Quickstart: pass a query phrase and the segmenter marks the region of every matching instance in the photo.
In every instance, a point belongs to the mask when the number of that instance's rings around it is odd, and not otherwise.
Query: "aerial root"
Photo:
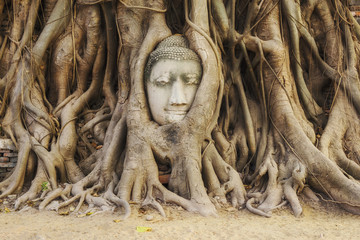
[[[240,175],[228,164],[224,161],[216,149],[214,144],[210,143],[209,144],[204,151],[203,155],[203,172],[205,177],[208,184],[209,193],[208,194],[211,200],[217,205],[220,203],[224,204],[227,202],[226,198],[226,194],[230,194],[232,206],[236,208],[241,208],[245,203],[245,195],[246,191],[240,178]]]
[[[55,209],[58,213],[60,209],[69,205],[78,200],[79,200],[76,207],[73,212],[75,213],[79,212],[85,201],[89,206],[88,210],[85,212],[91,212],[93,207],[100,207],[104,211],[114,210],[114,206],[110,203],[114,203],[117,206],[122,207],[126,210],[122,218],[124,220],[130,216],[131,210],[129,203],[121,199],[115,195],[113,191],[116,181],[114,181],[109,184],[107,191],[102,196],[98,196],[96,193],[100,186],[99,184],[95,185],[91,188],[84,190],[78,190],[84,188],[77,186],[72,188],[72,185],[68,185],[65,190],[61,191],[56,191],[56,193],[52,194],[52,200],[56,199],[55,198],[63,196],[64,202],[60,203]],[[70,192],[74,188],[73,192],[74,196],[69,199],[66,197]]]
[[[71,198],[63,202],[56,207],[55,209],[58,213],[59,209],[60,209],[69,205],[80,198],[81,197],[80,193],[79,195],[74,196]]]
[[[31,144],[25,140],[24,139],[25,142],[23,146],[22,145],[22,150],[19,152],[18,161],[15,167],[15,168],[11,174],[7,179],[0,183],[0,189],[1,193],[0,198],[3,198],[11,194],[24,184],[24,180],[26,168],[28,162],[29,156],[31,149]],[[27,136],[23,136],[23,138],[28,138],[27,137]]]
[[[80,134],[83,134],[90,130],[94,128],[94,126],[104,121],[106,121],[111,120],[112,114],[108,114],[104,113],[109,109],[105,108],[102,110],[100,110],[97,114],[96,112],[96,116],[86,123],[81,129]]]
[[[306,186],[305,186],[302,192],[306,198],[308,198],[310,201],[319,202],[320,200],[316,195],[311,189],[310,187]]]
[[[141,204],[142,207],[147,206],[151,207],[158,211],[164,217],[166,217],[165,211],[161,205],[158,201],[159,200],[166,203],[172,203],[182,207],[183,208],[188,211],[191,212],[199,213],[204,216],[215,215],[216,217],[216,211],[212,203],[209,201],[210,204],[203,203],[199,203],[194,199],[188,200],[169,190],[162,185],[158,179],[158,177],[153,178],[148,176],[146,186],[146,193],[145,198]]]
[[[238,208],[242,208],[245,203],[245,195],[246,191],[240,178],[240,176],[234,169],[229,166],[224,167],[228,173],[229,180],[222,185],[222,187],[224,190],[226,194],[230,192],[231,202],[232,206]]]
[[[302,212],[302,208],[298,198],[297,195],[296,191],[293,187],[292,185],[293,185],[292,179],[287,179],[283,185],[285,198],[288,200],[293,210],[295,217],[299,217],[300,216]]]
[[[65,201],[58,205],[55,209],[58,213],[59,209],[63,208],[69,205],[79,199],[80,199],[74,211],[72,212],[79,212],[79,211],[85,200],[89,200],[89,207],[91,203],[90,199],[88,199],[88,195],[91,195],[92,190],[90,189],[89,189],[82,191],[83,192],[77,194],[71,198]],[[62,194],[59,193],[57,197],[58,197]]]
[[[123,220],[127,219],[130,215],[131,213],[131,209],[129,203],[126,201],[121,199],[117,196],[111,191],[107,191],[104,196],[104,198],[115,204],[120,207],[123,207],[125,211],[123,217],[122,215],[122,220]]]
[[[34,199],[38,196],[41,191],[43,191],[43,194],[45,194],[46,190],[42,189],[42,183],[47,182],[48,178],[42,161],[38,161],[37,171],[35,177],[32,181],[32,183],[28,191],[18,198],[15,202],[15,210],[18,210],[22,205],[28,201],[33,201],[34,203]],[[42,200],[45,195],[41,198]]]
[[[287,204],[287,201],[283,201],[277,205],[270,208],[266,210],[266,211],[260,208],[256,208],[252,205],[255,204],[260,204],[265,201],[266,195],[258,192],[256,193],[249,193],[248,196],[249,200],[246,203],[246,208],[251,212],[258,215],[266,217],[271,217],[271,211],[281,207]]]
[[[270,218],[271,217],[271,213],[267,213],[252,206],[252,204],[256,204],[259,203],[259,200],[256,198],[253,197],[251,198],[246,202],[246,206],[249,211],[255,214],[266,217]]]
[[[127,219],[130,215],[131,214],[131,210],[130,206],[128,202],[120,198],[114,194],[114,190],[119,180],[116,174],[114,173],[113,175],[113,179],[108,186],[108,188],[106,192],[104,194],[104,198],[115,204],[119,207],[123,207],[125,211],[123,217],[122,215],[122,220],[123,220]]]
[[[161,215],[161,216],[166,217],[165,211],[161,205],[156,199],[159,199],[165,202],[171,202],[179,205],[185,207],[183,208],[187,208],[182,205],[182,200],[187,201],[189,200],[187,200],[170,191],[163,186],[158,179],[159,178],[148,179],[146,186],[146,195],[144,200],[142,201],[141,206],[142,207],[148,206],[153,208],[158,211]]]
[[[295,217],[299,217],[300,216],[302,212],[302,208],[297,195],[297,192],[301,192],[303,190],[306,174],[306,170],[304,165],[300,163],[299,162],[297,166],[292,172],[292,176],[289,178],[283,181],[283,189],[285,198],[288,200],[293,210]]]
[[[208,193],[208,197],[209,195],[211,202],[217,207],[215,208],[219,208],[222,206],[219,204],[226,204],[227,202],[225,195],[227,195],[226,194],[222,187],[220,187]]]
[[[272,210],[278,207],[282,200],[283,192],[282,187],[278,184],[277,180],[278,176],[278,169],[277,165],[272,156],[270,152],[268,152],[265,159],[260,166],[258,172],[257,176],[253,181],[252,185],[259,186],[260,178],[267,173],[268,177],[267,185],[265,190],[260,189],[259,192],[254,192],[255,190],[247,194],[249,199],[246,204],[247,209],[252,212],[261,216],[270,217]],[[253,207],[252,203],[253,204],[260,204],[257,208]]]
[[[216,211],[213,204],[199,203],[194,199],[189,200],[182,197],[170,191],[166,188],[157,180],[157,183],[153,184],[153,188],[154,188],[159,191],[156,194],[156,198],[162,199],[164,202],[173,203],[182,207],[186,210],[190,212],[200,213],[201,215],[206,216],[217,216]],[[155,198],[152,195],[150,199],[149,200],[151,204],[151,198]],[[161,205],[156,204],[156,208]]]
[[[65,188],[60,187],[50,192],[41,203],[39,206],[39,210],[44,210],[47,205],[54,200],[59,197],[61,197],[65,200],[67,200],[67,196],[69,195],[72,188],[72,185],[67,183]]]
[[[249,211],[259,215],[267,217],[271,216],[271,211],[283,205],[288,201],[289,202],[296,218],[302,214],[302,208],[298,198],[297,193],[303,191],[306,175],[306,167],[300,162],[299,162],[294,158],[288,157],[286,163],[280,164],[280,171],[278,168],[276,163],[272,157],[269,154],[268,156],[260,167],[258,173],[258,175],[253,183],[256,187],[246,195],[250,198],[246,204]],[[260,177],[264,176],[267,172],[268,176],[268,180],[266,184],[266,190],[265,185],[259,186]],[[260,204],[256,209],[253,204]],[[287,201],[283,201],[284,197]],[[279,179],[283,179],[280,182]]]
[[[209,195],[211,201],[218,207],[220,207],[218,203],[225,204],[226,204],[226,199],[225,195],[226,195],[224,188],[221,185],[214,168],[212,164],[211,157],[207,155],[209,155],[209,148],[205,149],[204,153],[205,155],[202,160],[204,181],[208,190],[208,197]]]
[[[146,198],[142,203],[141,205],[142,207],[146,206],[150,206],[157,210],[162,215],[160,216],[166,217],[166,216],[165,212],[163,208],[160,204],[161,203],[157,202],[155,198],[149,194],[148,194]]]

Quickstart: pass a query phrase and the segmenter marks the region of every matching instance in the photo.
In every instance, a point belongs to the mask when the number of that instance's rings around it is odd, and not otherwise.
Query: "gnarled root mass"
[[[17,165],[9,176],[0,183],[0,198],[17,193],[14,209],[35,204],[40,210],[50,208],[58,211],[71,205],[77,213],[86,202],[90,211],[95,208],[110,212],[116,207],[123,209],[123,219],[130,215],[129,201],[153,207],[165,216],[161,203],[173,203],[203,215],[216,215],[216,208],[229,204],[238,209],[245,207],[255,214],[270,217],[272,210],[289,203],[296,217],[303,213],[298,197],[299,192],[314,190],[353,213],[360,214],[360,167],[359,126],[360,94],[359,75],[360,27],[345,4],[338,0],[273,0],[239,1],[202,0],[150,1],[35,0],[31,1],[3,1],[0,5],[1,20],[0,49],[1,135],[12,139],[19,152]],[[160,41],[173,34],[183,34],[202,61],[202,79],[191,108],[183,120],[165,126],[154,122],[150,113],[144,87],[144,70],[149,55]],[[164,186],[159,179],[162,174],[169,174],[169,181]]]

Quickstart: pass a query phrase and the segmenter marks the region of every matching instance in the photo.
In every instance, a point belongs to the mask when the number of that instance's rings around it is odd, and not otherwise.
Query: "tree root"
[[[22,205],[28,201],[33,201],[43,189],[42,188],[42,184],[48,181],[45,168],[42,163],[41,160],[38,164],[36,175],[32,182],[30,189],[16,200],[14,208],[16,210],[20,209]]]
[[[270,218],[271,216],[271,214],[269,213],[267,213],[254,207],[253,208],[253,204],[255,204],[259,202],[259,199],[252,197],[246,202],[246,206],[249,211],[253,213],[261,216]]]
[[[29,154],[31,150],[31,146],[29,142],[26,143],[27,137],[27,135],[23,136],[20,142],[26,141],[25,142],[25,144],[21,143],[21,150],[19,153],[18,158],[18,162],[14,170],[10,176],[7,179],[0,183],[0,187],[1,193],[0,198],[6,197],[8,195],[12,193],[18,189],[22,188],[22,187],[24,180],[27,162],[29,158]]]
[[[102,211],[113,211],[114,209],[113,203],[114,205],[119,207],[123,207],[125,210],[124,214],[121,218],[125,219],[130,216],[130,212],[131,212],[129,204],[117,197],[114,193],[114,187],[118,181],[116,176],[114,173],[114,179],[108,186],[107,190],[99,197],[97,193],[99,190],[104,188],[98,181],[97,179],[100,172],[100,167],[98,163],[94,170],[84,178],[78,182],[74,184],[67,184],[65,188],[60,187],[54,190],[47,194],[46,198],[42,201],[39,207],[40,210],[44,209],[49,203],[59,197],[61,197],[64,201],[56,205],[54,208],[57,212],[61,209],[73,203],[78,200],[77,206],[73,212],[77,213],[86,201],[88,205],[88,211],[92,211],[93,207],[98,207],[102,209]],[[71,192],[72,197],[68,198]]]
[[[69,184],[67,184],[65,188],[60,187],[56,189],[55,189],[49,193],[47,195],[44,200],[43,200],[39,206],[39,210],[44,210],[47,205],[54,200],[59,197],[62,197],[65,201],[67,198],[66,196],[70,193],[72,186]]]
[[[208,192],[209,196],[216,200],[218,199],[222,203],[226,203],[226,199],[225,195],[230,193],[231,203],[233,207],[237,208],[241,208],[245,203],[245,189],[239,175],[231,166],[224,162],[224,161],[216,150],[215,145],[210,141],[205,148],[203,152],[202,163],[203,161],[203,175],[205,178],[204,182],[207,184]]]
[[[276,163],[273,158],[268,152],[267,156],[260,168],[256,178],[252,184],[257,186],[248,193],[248,197],[250,198],[246,204],[248,210],[256,214],[267,217],[271,217],[271,211],[285,204],[285,202],[281,203],[284,197],[290,204],[294,213],[295,217],[299,217],[302,213],[302,209],[296,192],[301,192],[304,187],[304,183],[306,175],[305,167],[293,156],[290,153],[286,158],[285,162]],[[262,186],[258,185],[260,180],[266,173],[268,177],[266,189],[264,192]],[[256,203],[260,205],[256,208],[251,205]]]
[[[150,206],[158,210],[161,215],[165,217],[165,213],[162,207],[156,199],[162,200],[164,202],[173,203],[177,205],[182,207],[190,212],[199,213],[204,216],[209,216],[211,215],[216,216],[216,212],[212,205],[204,204],[205,203],[200,203],[194,199],[190,200],[181,197],[165,188],[158,180],[151,181],[147,186],[148,192],[147,190],[146,196],[143,202],[142,201],[142,206]]]
[[[176,176],[176,179],[171,179],[169,184],[171,187],[171,181],[177,181],[188,178],[185,182],[189,183],[189,186],[185,186],[179,184],[175,184],[178,188],[173,190],[173,192],[165,188],[160,182],[158,176],[158,170],[151,148],[144,143],[132,145],[139,148],[134,149],[126,155],[123,172],[120,181],[115,190],[117,192],[117,196],[126,201],[131,200],[135,202],[140,202],[144,199],[143,204],[151,206],[158,210],[163,216],[164,212],[160,204],[156,203],[156,199],[159,199],[165,202],[173,203],[178,205],[189,211],[197,212],[205,216],[216,215],[216,211],[205,192],[205,188],[203,186],[204,195],[202,191],[193,193],[198,190],[198,186],[190,186],[195,182],[191,179],[195,177],[200,177],[200,171],[191,164],[185,162],[187,174],[182,173],[175,170],[172,171],[172,177]],[[191,194],[188,199],[181,197],[175,193],[187,193],[187,187],[191,189]],[[179,158],[177,161],[182,162]],[[128,135],[133,137],[136,135]]]

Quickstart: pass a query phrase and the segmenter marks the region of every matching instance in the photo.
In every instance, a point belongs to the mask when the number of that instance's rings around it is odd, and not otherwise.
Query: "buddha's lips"
[[[176,115],[186,115],[187,111],[181,110],[170,110],[166,109],[165,111],[171,114]]]

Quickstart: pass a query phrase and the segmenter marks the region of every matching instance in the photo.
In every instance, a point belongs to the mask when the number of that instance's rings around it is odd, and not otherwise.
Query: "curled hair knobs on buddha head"
[[[200,63],[200,59],[194,51],[189,48],[188,41],[181,35],[177,34],[166,38],[158,44],[156,48],[150,55],[147,62],[145,69],[145,79],[148,79],[150,75],[152,67],[157,61],[161,59],[178,60],[192,60],[196,61]]]

